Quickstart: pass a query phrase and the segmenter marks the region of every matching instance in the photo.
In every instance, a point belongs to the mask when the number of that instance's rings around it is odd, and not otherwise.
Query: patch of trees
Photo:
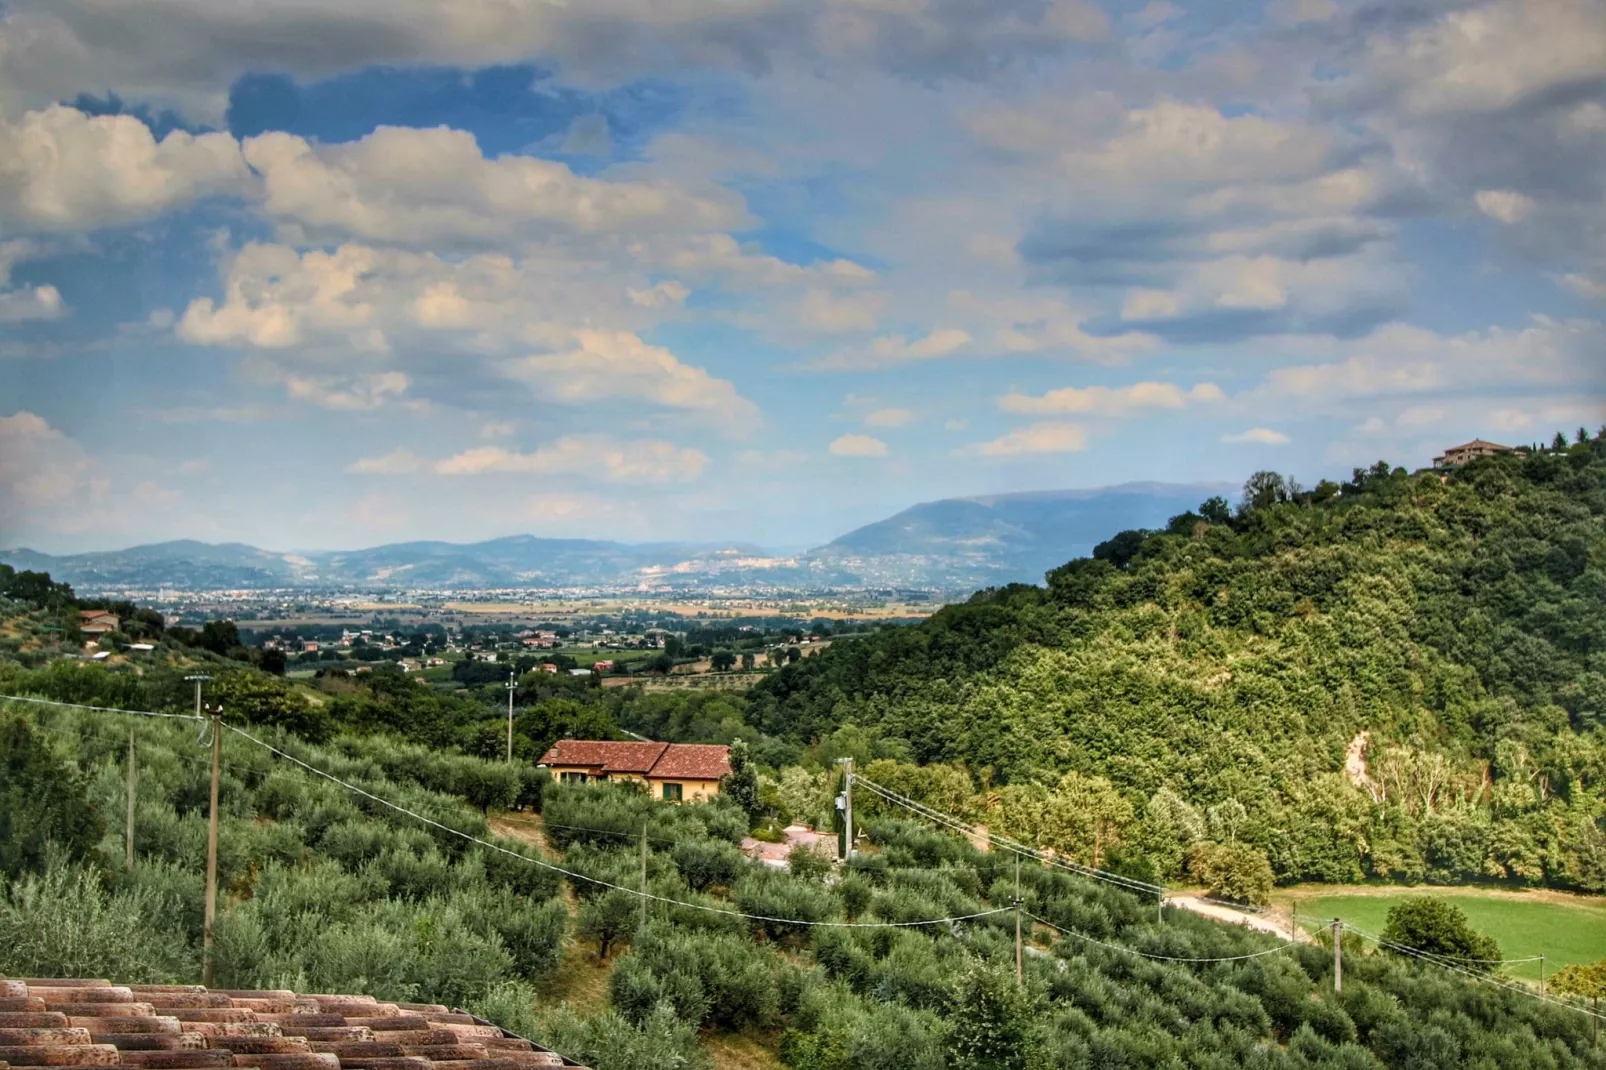
[[[1491,880],[1606,891],[1606,475],[1606,442],[1599,434],[1523,457],[1490,458],[1449,472],[1409,473],[1382,463],[1310,489],[1279,473],[1256,473],[1235,505],[1216,497],[1154,531],[1124,531],[1047,575],[1045,585],[989,588],[919,624],[840,644],[763,680],[752,693],[744,716],[759,730],[802,749],[849,729],[868,733],[877,756],[962,768],[970,791],[947,794],[956,811],[990,824],[1011,824],[1086,861],[1103,854],[1170,879],[1210,879],[1241,867],[1209,864],[1222,839],[1206,818],[1225,805],[1243,810],[1233,839],[1265,857],[1276,880],[1447,882]],[[1105,782],[1098,827],[1077,831],[1037,814],[1067,795],[1066,775]]]

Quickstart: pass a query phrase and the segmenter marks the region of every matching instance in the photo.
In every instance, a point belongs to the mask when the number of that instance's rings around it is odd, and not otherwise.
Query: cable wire
[[[943,824],[954,830],[970,836],[983,836],[1007,850],[1035,859],[1041,863],[1150,895],[1162,894],[1165,890],[1163,886],[1113,873],[1062,858],[1046,856],[1040,851],[1016,840],[988,831],[984,833],[978,828],[956,817],[927,806],[855,774],[853,778],[855,785],[863,784],[879,797]]]
[[[1379,945],[1403,954],[1514,993],[1523,995],[1605,1021],[1606,1015],[1583,1006],[1542,993],[1520,983],[1460,966],[1422,950],[1374,937],[1346,923],[1342,923],[1343,928],[1360,936],[1375,939]]]
[[[602,880],[507,848],[437,821],[385,799],[357,785],[351,784],[276,747],[227,722],[223,722],[223,727],[271,753],[339,786],[444,832],[571,878],[661,903],[756,921],[799,926],[853,928],[907,928],[955,923],[1003,913],[1014,908],[1002,907],[966,915],[898,922],[864,922],[820,921],[756,915],[714,906],[677,900]]]
[[[1064,935],[1109,949],[1129,953],[1149,960],[1183,963],[1200,964],[1239,961],[1258,958],[1281,952],[1296,945],[1292,940],[1278,946],[1253,953],[1231,956],[1209,957],[1185,957],[1161,955],[1142,951],[1127,946],[1110,943],[1073,930],[1066,929],[1024,910],[1022,914]]]
[[[31,703],[53,707],[90,710],[94,711],[146,717],[174,719],[192,721],[203,721],[206,715],[197,716],[191,713],[181,714],[97,706],[59,701],[26,696],[0,695],[0,701],[10,701]]]

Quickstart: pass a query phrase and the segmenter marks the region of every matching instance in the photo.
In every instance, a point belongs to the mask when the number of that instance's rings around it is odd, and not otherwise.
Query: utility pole
[[[1017,985],[1023,987],[1022,903],[1020,889],[1020,857],[1017,852],[1015,860],[1015,893],[1014,897],[1015,915],[1015,930]]]
[[[840,759],[845,768],[844,809],[845,828],[844,851],[844,864],[851,859],[853,852],[854,837],[852,795],[853,773],[853,761],[852,756]]]
[[[647,909],[648,905],[647,892],[647,861],[648,857],[647,834],[647,824],[644,820],[642,828],[640,848],[641,882],[640,886],[641,894],[641,926],[644,930],[647,921]]]
[[[1290,937],[1291,941],[1297,942],[1299,931],[1297,919],[1297,899],[1291,902],[1291,912]]]
[[[184,680],[193,682],[195,686],[195,717],[199,720],[202,715],[201,691],[203,683],[212,679],[210,675],[201,674],[185,675]]]
[[[1334,988],[1335,994],[1342,992],[1342,968],[1341,945],[1342,923],[1341,919],[1335,918],[1332,923],[1334,964]]]
[[[511,764],[513,758],[513,734],[514,700],[516,688],[516,674],[511,670],[506,685],[508,696],[508,705],[506,751],[506,761]]]
[[[203,984],[211,987],[213,976],[214,925],[216,910],[216,889],[219,812],[219,788],[221,761],[221,722],[222,706],[207,708],[211,718],[212,738],[212,752],[205,889],[203,944]]]
[[[1542,952],[1539,957],[1540,991],[1541,995],[1544,995],[1546,991],[1546,967],[1545,956]]]
[[[125,869],[131,872],[134,861],[134,837],[137,769],[136,765],[135,728],[131,722],[129,730],[127,761],[127,781],[125,855]]]

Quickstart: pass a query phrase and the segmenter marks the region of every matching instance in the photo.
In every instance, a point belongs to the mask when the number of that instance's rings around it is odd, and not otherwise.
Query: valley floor
[[[1431,896],[1451,900],[1464,911],[1474,928],[1496,940],[1506,959],[1523,959],[1542,955],[1547,978],[1566,964],[1594,962],[1606,956],[1606,898],[1574,895],[1549,889],[1519,889],[1478,886],[1354,886],[1302,885],[1277,890],[1273,897],[1273,914],[1286,934],[1293,909],[1297,909],[1301,927],[1307,929],[1336,917],[1370,933],[1382,933],[1388,911],[1394,904],[1413,897]],[[1540,978],[1540,961],[1507,965],[1506,975],[1536,983]]]

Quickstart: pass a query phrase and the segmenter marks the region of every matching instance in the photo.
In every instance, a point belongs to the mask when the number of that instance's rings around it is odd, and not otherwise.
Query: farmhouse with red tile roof
[[[651,794],[668,800],[705,799],[720,794],[720,779],[730,772],[729,747],[722,745],[676,744],[652,742],[631,742],[560,740],[539,761],[540,766],[549,769],[554,778],[568,783],[585,783],[593,780],[638,781],[646,783]]]

